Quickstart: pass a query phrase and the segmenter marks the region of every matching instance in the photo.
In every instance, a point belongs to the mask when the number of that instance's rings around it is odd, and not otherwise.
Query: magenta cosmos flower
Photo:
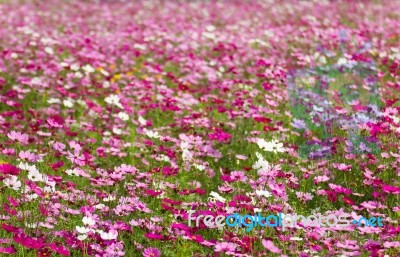
[[[18,168],[12,165],[8,164],[0,164],[0,172],[5,175],[7,174],[14,175],[18,175],[20,171]]]
[[[159,249],[157,248],[149,247],[151,248],[146,248],[143,253],[143,256],[146,257],[160,257],[161,255],[161,253]]]

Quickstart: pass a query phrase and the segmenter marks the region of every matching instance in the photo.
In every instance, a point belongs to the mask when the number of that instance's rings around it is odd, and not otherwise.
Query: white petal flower
[[[72,64],[70,67],[71,70],[74,71],[78,71],[80,68],[81,67],[77,64]]]
[[[117,239],[118,236],[118,232],[115,230],[111,229],[108,233],[105,232],[100,230],[98,231],[100,235],[100,237],[104,240],[113,240]]]
[[[40,182],[38,181],[42,182],[44,179],[43,175],[37,171],[29,171],[28,174],[28,179],[35,182]]]
[[[6,186],[11,188],[15,190],[15,191],[19,191],[21,187],[21,182],[19,181],[17,176],[12,175],[8,177],[3,180],[3,182]]]
[[[122,130],[118,128],[113,127],[115,128],[113,128],[113,133],[117,134],[118,135],[122,134]]]
[[[91,230],[91,229],[84,227],[76,226],[76,229],[78,233],[82,234],[86,234],[90,232]]]
[[[152,138],[156,138],[156,139],[160,138],[160,137],[159,133],[155,131],[151,131],[146,129],[144,129],[144,131],[148,137]]]
[[[268,191],[264,190],[256,190],[256,194],[259,196],[263,196],[267,198],[273,195]]]
[[[59,103],[62,101],[60,99],[56,98],[49,98],[51,99],[47,100],[47,103],[51,104],[55,103]]]
[[[78,238],[77,236],[78,240],[82,241],[86,239],[87,239],[88,235],[87,237],[87,234],[81,234],[83,235],[79,235]]]
[[[92,73],[96,70],[90,65],[88,64],[82,67],[82,69],[87,73]]]
[[[47,47],[43,50],[45,50],[45,52],[51,55],[55,54],[54,53],[54,51],[51,47]]]
[[[120,108],[122,109],[123,107],[120,102],[120,99],[118,95],[115,95],[113,94],[105,98],[105,102],[111,105],[115,105]]]
[[[147,124],[147,121],[141,116],[139,116],[138,120],[141,125],[143,125],[143,126]]]
[[[63,101],[63,105],[68,108],[72,108],[74,105],[73,100],[69,98]]]
[[[222,202],[226,202],[226,199],[221,196],[216,192],[212,191],[210,194],[210,196],[216,200]]]
[[[285,150],[284,146],[283,148],[283,143],[280,143],[275,140],[273,140],[268,142],[263,139],[259,139],[257,142],[258,146],[262,149],[269,152],[273,152],[275,153],[280,152],[284,152]]]
[[[123,112],[119,112],[118,115],[118,116],[121,120],[125,121],[129,120],[129,115],[127,113]]]

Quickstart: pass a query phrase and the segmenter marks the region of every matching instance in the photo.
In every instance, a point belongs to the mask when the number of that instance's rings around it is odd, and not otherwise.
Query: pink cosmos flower
[[[313,199],[313,196],[309,193],[300,192],[296,192],[296,195],[298,199],[305,202],[309,201]]]
[[[398,187],[390,185],[382,185],[382,190],[387,193],[394,194],[400,194],[400,187]]]
[[[7,134],[8,138],[9,138],[14,141],[17,141],[24,145],[28,144],[28,140],[29,138],[27,134],[24,134],[20,132],[12,131],[11,132]]]
[[[341,171],[347,171],[351,170],[352,165],[351,167],[351,165],[347,165],[343,163],[337,164],[339,163],[333,163],[333,167],[340,170]]]
[[[57,245],[56,243],[52,243],[48,245],[52,251],[54,251],[56,253],[60,254],[64,256],[70,256],[70,251],[66,247],[62,245]]]
[[[9,254],[15,254],[16,252],[15,248],[13,246],[5,247],[0,246],[0,253]]]
[[[60,142],[56,142],[52,145],[54,150],[59,151],[60,151],[60,152],[64,150],[66,146],[62,143]]]
[[[215,246],[215,252],[221,252],[232,253],[234,252],[236,248],[236,244],[235,243],[227,242],[218,242]]]
[[[124,247],[122,243],[120,242],[116,242],[118,243],[112,243],[111,245],[107,246],[106,250],[105,250],[109,257],[110,256],[116,257],[119,256],[124,256],[125,254],[125,252],[123,250]]]
[[[36,162],[42,160],[42,156],[41,155],[37,155],[28,151],[21,151],[19,154],[19,156],[20,158],[25,160],[25,159],[31,162]]]
[[[23,233],[19,234],[15,234],[13,238],[15,242],[20,244],[30,249],[40,249],[45,246],[45,243],[40,239],[30,237]]]
[[[77,150],[75,150],[73,154],[69,151],[67,152],[68,156],[67,154],[67,159],[68,159],[73,163],[77,164],[77,165],[81,166],[85,165],[85,157],[79,154],[81,153]]]
[[[143,257],[160,257],[161,255],[161,251],[157,248],[150,247],[145,249],[144,249],[143,253]]]
[[[282,250],[275,246],[271,240],[267,240],[263,239],[262,241],[262,245],[268,250],[273,253],[279,254],[283,251]]]
[[[211,133],[207,136],[209,136],[209,139],[214,140],[221,142],[226,142],[230,140],[231,136],[231,135],[221,130],[217,130],[216,133]]]
[[[10,174],[8,175],[13,175],[17,176],[20,172],[20,170],[16,167],[12,165],[8,164],[0,164],[0,172],[5,175]]]
[[[63,126],[64,120],[61,116],[55,115],[53,115],[53,116],[47,119],[48,124],[52,127],[58,128],[62,128]]]

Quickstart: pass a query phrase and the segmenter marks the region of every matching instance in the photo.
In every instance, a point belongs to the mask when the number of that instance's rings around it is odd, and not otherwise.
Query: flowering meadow
[[[267,256],[299,256],[303,257],[348,256],[400,257],[400,1],[79,1],[43,1],[7,0],[0,4],[0,256],[108,256],[180,257]],[[346,226],[307,226],[300,221],[293,227],[258,226],[247,232],[244,225],[232,227],[206,226],[202,221],[196,226],[198,215],[227,216],[234,214],[247,215],[263,214],[334,215],[348,214],[351,219],[379,217],[384,226],[350,225]]]

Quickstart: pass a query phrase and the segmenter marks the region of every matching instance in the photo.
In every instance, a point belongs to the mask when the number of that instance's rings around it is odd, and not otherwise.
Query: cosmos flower
[[[257,144],[260,148],[264,150],[264,151],[277,153],[280,152],[285,152],[285,148],[284,148],[282,143],[280,143],[275,140],[270,141],[268,142],[263,139],[259,139],[257,142]]]
[[[279,254],[283,251],[282,250],[275,246],[271,240],[267,240],[263,239],[262,241],[262,245],[268,250],[273,253]]]
[[[21,187],[21,181],[19,181],[17,176],[11,175],[10,176],[4,179],[3,182],[6,186],[11,188],[16,191],[19,191]]]
[[[91,229],[86,227],[76,226],[76,229],[78,233],[82,234],[86,234],[90,232],[91,231],[92,231]]]
[[[306,202],[311,201],[313,198],[314,197],[310,194],[312,193],[296,192],[296,195],[299,200]]]
[[[12,131],[11,132],[7,134],[7,137],[14,141],[17,141],[24,145],[28,144],[28,140],[29,138],[27,134],[24,134],[20,132]]]
[[[253,165],[252,168],[256,170],[259,175],[269,172],[271,169],[272,168],[269,162],[265,160],[263,156],[259,153],[257,151],[256,155],[258,159]]]
[[[12,246],[5,247],[1,246],[0,247],[0,253],[9,254],[15,254],[16,252],[15,248]]]
[[[227,242],[218,242],[215,246],[215,252],[220,252],[233,253],[235,250],[237,246],[235,243]]]
[[[114,105],[122,109],[123,109],[123,107],[121,103],[120,104],[120,99],[118,95],[110,94],[112,95],[110,95],[105,98],[105,102],[111,105]]]
[[[144,249],[143,253],[143,257],[159,257],[161,256],[161,252],[158,248],[150,247],[145,249]]]
[[[261,196],[263,196],[267,198],[273,195],[268,191],[264,190],[256,190],[256,195]]]
[[[129,115],[127,113],[123,112],[119,112],[118,115],[118,116],[121,120],[125,121],[129,120]]]
[[[105,232],[101,230],[96,231],[100,234],[100,237],[104,240],[113,240],[117,239],[118,235],[118,231],[113,229],[112,229],[110,230],[108,231],[110,232]]]
[[[221,202],[226,202],[226,199],[221,196],[217,193],[213,191],[210,193],[211,198],[209,199],[214,199]]]
[[[1,1],[0,16],[0,103],[0,187],[2,195],[0,219],[0,255],[75,256],[144,256],[148,257],[197,255],[248,257],[253,256],[361,256],[388,257],[396,254],[399,247],[398,198],[399,194],[400,158],[398,137],[400,133],[399,84],[400,50],[398,46],[400,26],[398,19],[400,1],[309,1],[293,4],[294,1],[201,1]],[[354,219],[366,214],[383,218],[384,227],[358,226],[290,229],[286,230],[257,227],[247,234],[242,226],[218,231],[216,226],[188,227],[188,210],[195,210],[198,215],[252,214],[264,211],[272,213],[327,213],[338,215],[349,212]]]
[[[5,175],[9,174],[10,175],[15,175],[15,176],[19,174],[20,172],[20,170],[16,167],[12,165],[8,164],[4,163],[6,164],[2,163],[4,164],[0,164],[0,172]]]
[[[153,131],[145,129],[144,130],[145,134],[149,137],[152,138],[159,139],[160,137],[159,133],[157,131]]]
[[[82,220],[83,224],[90,227],[96,224],[95,220],[90,217],[84,216]]]

